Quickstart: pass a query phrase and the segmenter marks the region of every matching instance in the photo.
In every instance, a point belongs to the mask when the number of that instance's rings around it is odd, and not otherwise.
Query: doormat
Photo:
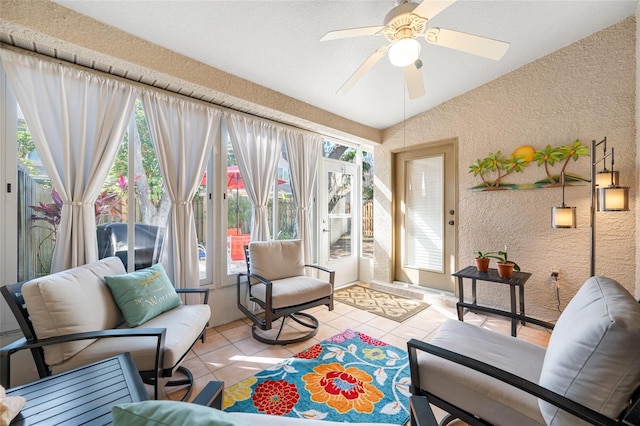
[[[403,425],[409,418],[410,375],[407,351],[398,348],[354,330],[348,329],[225,389],[223,396],[223,409],[228,412],[259,413],[290,417],[351,423],[380,422]]]
[[[428,307],[430,305],[421,301],[383,292],[359,285],[356,285],[334,291],[334,300],[338,301],[398,322],[402,322]]]

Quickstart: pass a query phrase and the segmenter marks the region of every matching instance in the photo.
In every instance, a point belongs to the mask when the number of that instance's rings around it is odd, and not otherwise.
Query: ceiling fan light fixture
[[[390,45],[388,53],[391,64],[398,67],[405,67],[414,63],[418,58],[420,53],[421,47],[420,43],[415,38],[403,38]]]

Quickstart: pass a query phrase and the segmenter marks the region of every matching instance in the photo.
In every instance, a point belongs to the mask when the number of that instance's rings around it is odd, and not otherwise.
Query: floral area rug
[[[267,414],[323,420],[339,421],[348,423],[367,422],[391,423],[401,425],[409,420],[410,375],[407,352],[354,330],[348,329],[297,354],[224,390],[224,411],[263,413]]]
[[[400,296],[384,292],[358,285],[354,285],[334,291],[334,299],[341,302],[375,314],[398,322],[402,322],[416,314],[430,305],[421,301]]]

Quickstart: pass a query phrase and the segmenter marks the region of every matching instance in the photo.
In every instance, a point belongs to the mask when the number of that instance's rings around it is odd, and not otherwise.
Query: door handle
[[[331,232],[329,229],[324,229],[323,227],[322,231],[324,232],[328,232],[326,233]]]
[[[452,220],[451,220],[447,223],[450,225],[454,225],[454,221]]]

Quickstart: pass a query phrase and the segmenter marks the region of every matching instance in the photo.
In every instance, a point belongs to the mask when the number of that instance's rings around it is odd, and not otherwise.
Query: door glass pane
[[[329,225],[325,232],[329,232],[330,255],[328,259],[333,260],[353,256],[351,240],[352,234],[352,200],[353,194],[351,190],[352,178],[351,174],[330,171],[327,176],[328,180],[329,195],[328,199]]]
[[[193,201],[194,217],[198,242],[199,277],[201,280],[207,278],[206,264],[207,246],[206,240],[207,232],[207,181],[207,172],[205,171]]]
[[[361,234],[362,244],[361,257],[373,258],[373,240],[374,236],[373,221],[373,192],[374,170],[374,157],[373,152],[363,151],[362,156],[362,225]]]
[[[405,253],[406,265],[415,268],[442,272],[444,267],[443,251],[444,247],[443,205],[444,161],[443,155],[408,161],[406,169],[406,193],[405,200],[406,204],[405,225]]]

